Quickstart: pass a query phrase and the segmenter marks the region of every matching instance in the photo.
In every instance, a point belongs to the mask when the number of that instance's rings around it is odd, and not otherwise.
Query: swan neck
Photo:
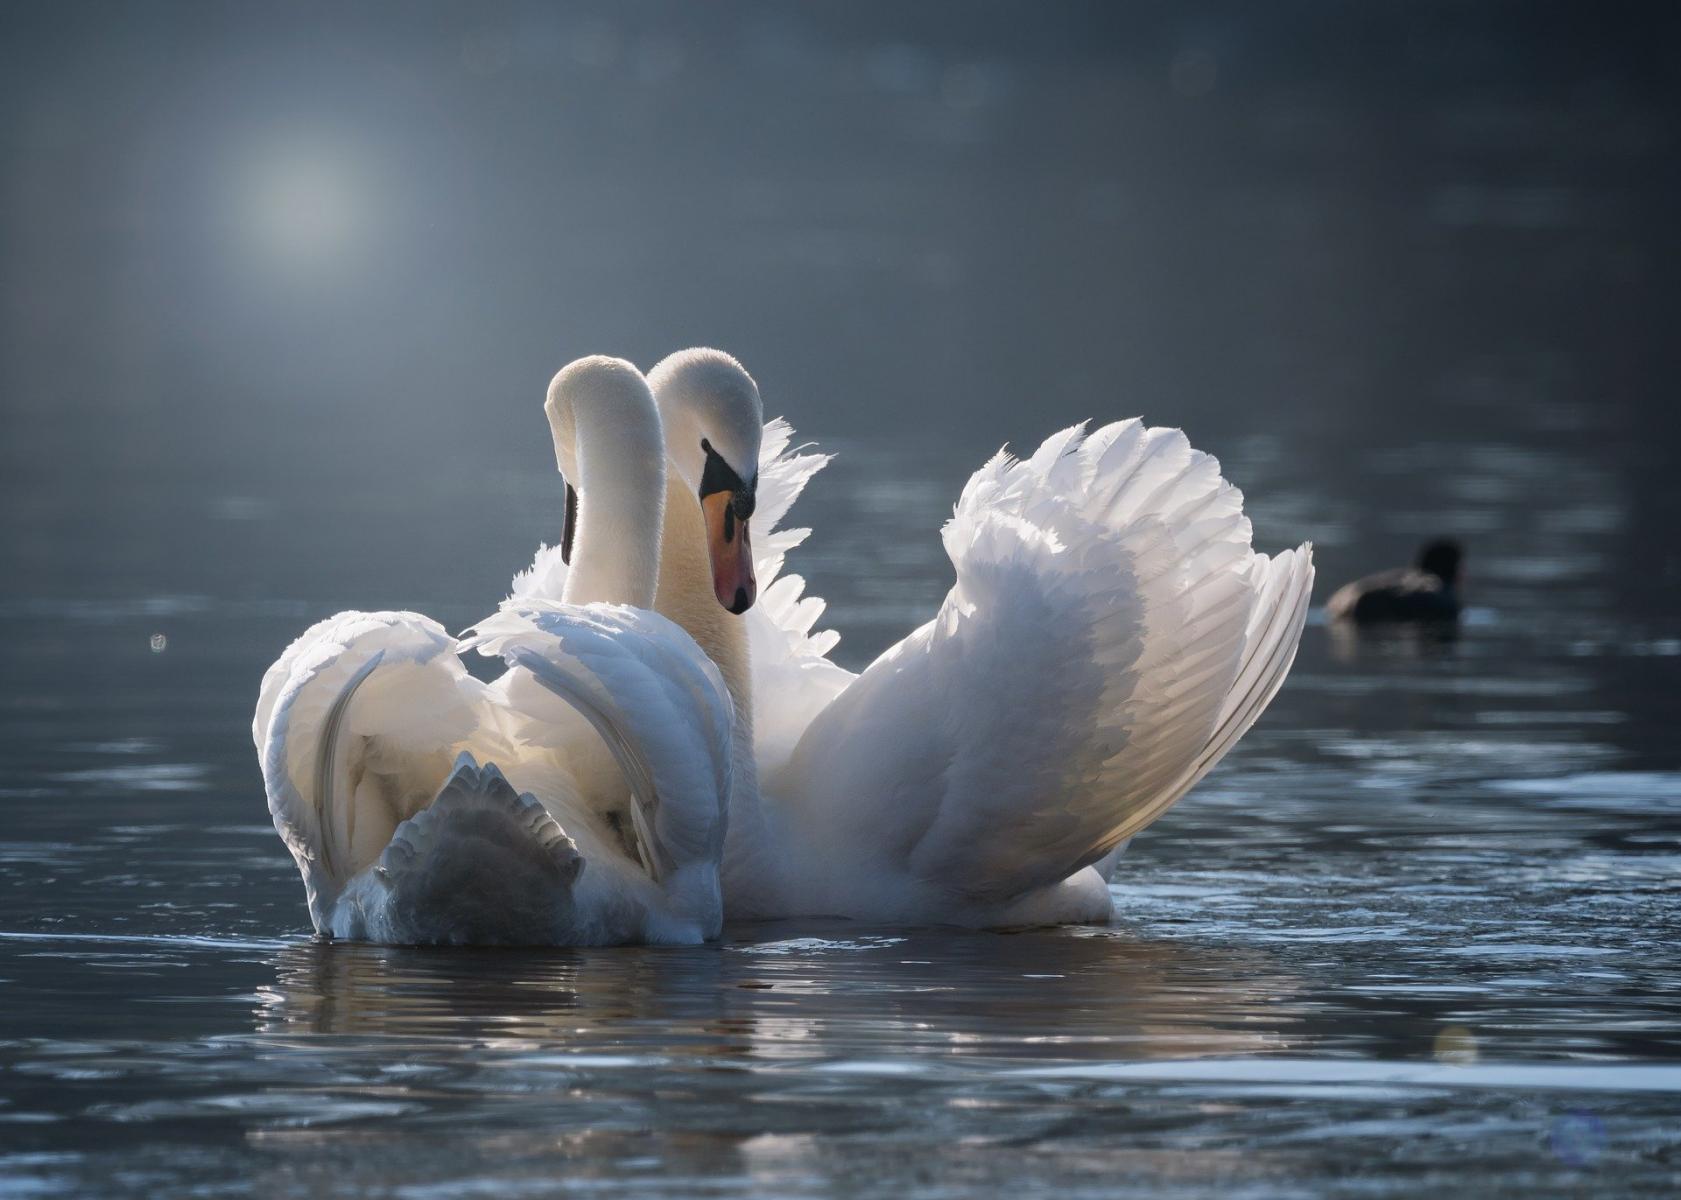
[[[668,470],[660,572],[654,609],[683,627],[718,667],[730,691],[735,708],[737,735],[746,732],[746,743],[751,746],[752,710],[749,655],[744,617],[731,614],[718,603],[713,587],[704,519],[698,500],[675,469]]]
[[[653,604],[660,573],[661,539],[666,492],[665,461],[657,411],[649,407],[583,396],[574,402],[576,478],[569,481],[577,491],[577,516],[574,547],[562,599],[569,604],[608,602],[647,608]]]

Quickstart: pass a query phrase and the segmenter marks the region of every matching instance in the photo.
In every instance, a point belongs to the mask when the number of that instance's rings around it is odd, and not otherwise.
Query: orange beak
[[[700,500],[705,521],[715,595],[720,604],[733,614],[743,614],[755,603],[757,591],[747,521],[737,516],[731,491],[716,491]]]

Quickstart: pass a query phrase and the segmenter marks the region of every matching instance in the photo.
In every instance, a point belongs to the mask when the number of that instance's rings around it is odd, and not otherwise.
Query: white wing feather
[[[746,616],[754,702],[754,736],[759,770],[767,775],[785,763],[812,718],[856,678],[827,657],[839,640],[838,632],[813,629],[827,607],[820,597],[803,595],[806,581],[798,575],[781,575],[787,553],[809,537],[809,528],[777,528],[811,478],[829,462],[832,456],[789,448],[794,431],[782,417],[765,423],[761,444],[755,516],[756,574],[760,588],[758,601]]]
[[[322,620],[294,642],[265,676],[254,726],[271,814],[278,831],[298,862],[317,928],[349,879],[379,857],[398,825],[433,800],[459,750],[470,744],[482,725],[482,684],[468,676],[454,651],[454,640],[433,620],[410,612],[350,612]]]
[[[1299,638],[1312,571],[1308,547],[1269,560],[1253,553],[1240,493],[1221,478],[1216,460],[1193,449],[1177,430],[1147,429],[1137,420],[1054,434],[1025,462],[1001,452],[973,475],[942,535],[958,577],[935,619],[890,650],[816,716],[798,744],[784,798],[822,846],[871,846],[914,878],[942,887],[966,903],[1001,903],[1091,865],[1162,812],[1202,776],[1257,717],[1284,678]]]
[[[568,567],[562,555],[562,546],[540,544],[531,565],[515,575],[510,586],[509,600],[519,602],[546,600],[556,602],[562,600]]]
[[[343,613],[311,627],[266,675],[254,724],[274,823],[299,864],[316,928],[394,941],[566,939],[581,944],[713,936],[722,917],[716,869],[724,835],[731,774],[731,703],[717,670],[681,630],[654,614],[607,606],[568,606],[537,602],[504,608],[459,645],[503,656],[515,669],[488,687],[467,674],[456,642],[437,622],[410,612]],[[660,847],[651,875],[680,877],[662,896],[619,872],[621,899],[571,908],[575,871],[560,870],[577,852],[568,835],[604,852],[569,761],[579,750],[580,712],[605,738],[643,804],[643,845]],[[548,899],[525,914],[495,898],[497,879],[529,878],[538,868],[554,876]],[[601,897],[614,888],[599,869],[586,877],[585,892]],[[535,819],[544,806],[562,824]]]
[[[575,606],[541,602],[511,603],[464,634],[460,646],[502,659],[583,714],[608,745],[637,798],[632,815],[645,823],[641,841],[675,852],[680,861],[715,860],[722,846],[731,780],[732,703],[719,671],[682,629],[655,613],[624,606],[597,604]],[[647,864],[657,880],[680,863],[661,861]]]

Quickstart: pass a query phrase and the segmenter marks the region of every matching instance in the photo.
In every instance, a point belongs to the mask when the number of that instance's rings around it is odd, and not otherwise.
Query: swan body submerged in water
[[[880,921],[985,925],[1106,920],[1112,908],[1106,878],[1124,844],[1199,781],[1258,718],[1285,678],[1299,642],[1313,576],[1309,546],[1270,557],[1254,553],[1240,495],[1179,431],[1149,428],[1136,420],[1057,432],[1024,461],[1000,452],[971,477],[941,535],[957,578],[936,615],[856,676],[827,659],[835,637],[810,632],[823,607],[796,576],[779,577],[783,556],[809,532],[776,527],[826,456],[788,450],[792,431],[780,419],[764,426],[758,386],[733,358],[713,350],[674,354],[650,372],[670,457],[656,609],[685,628],[719,667],[735,702],[734,780],[723,870],[726,911],[733,917],[841,916]],[[567,575],[555,552],[546,549],[516,585],[515,603],[557,594]]]
[[[571,364],[551,384],[547,408],[559,463],[568,480],[568,543],[576,526],[577,548],[563,595],[504,606],[459,642],[434,621],[411,612],[341,613],[317,624],[291,645],[265,676],[253,727],[274,823],[299,864],[315,929],[334,936],[392,942],[593,944],[698,941],[718,935],[722,919],[719,866],[731,780],[731,703],[718,671],[679,627],[650,611],[656,586],[665,480],[659,421],[646,382],[630,364],[598,357]],[[507,672],[488,685],[468,674],[458,654],[469,649],[504,659]]]

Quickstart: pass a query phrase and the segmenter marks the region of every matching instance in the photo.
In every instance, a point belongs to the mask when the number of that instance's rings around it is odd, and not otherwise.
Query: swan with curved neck
[[[822,460],[783,453],[788,429],[766,438],[758,386],[736,360],[716,350],[675,353],[649,372],[670,456],[657,610],[683,626],[718,666],[734,698],[736,779],[723,867],[726,909],[733,916],[835,915],[877,920],[984,925],[1107,920],[1112,904],[1106,881],[1127,841],[1191,789],[1257,719],[1285,679],[1299,641],[1313,575],[1309,546],[1270,557],[1254,553],[1240,496],[1178,430],[1146,428],[1138,419],[1056,433],[1025,461],[1001,452],[972,476],[941,535],[958,577],[939,612],[856,677],[825,660],[827,645],[806,637],[821,601],[780,596],[775,615],[755,610],[748,523],[759,500],[778,517]],[[766,759],[754,758],[754,703],[786,726]],[[791,648],[767,676],[749,656],[749,645]],[[761,440],[776,452],[760,463]]]
[[[736,360],[716,350],[696,349],[668,356],[648,374],[664,431],[668,464],[659,584],[652,607],[685,629],[722,673],[734,705],[732,802],[724,861],[726,896],[733,890],[729,876],[743,872],[740,864],[752,860],[751,873],[773,873],[779,860],[760,803],[754,740],[754,714],[746,613],[758,596],[750,544],[750,523],[755,503],[763,411],[757,385]]]
[[[669,465],[661,555],[663,563],[654,607],[689,631],[725,675],[735,699],[740,726],[751,736],[751,694],[744,615],[758,597],[749,530],[755,502],[763,410],[756,384],[738,362],[719,351],[691,350],[668,356],[648,374],[663,428]]]
[[[666,471],[662,426],[642,373],[625,361],[596,355],[567,365],[551,381],[545,403],[557,464],[567,482],[565,552],[569,568],[562,599],[567,604],[609,602],[649,609],[653,603],[660,572],[661,535],[666,499]]]
[[[419,614],[345,612],[320,622],[294,642],[265,676],[253,725],[274,824],[299,863],[315,928],[332,936],[392,942],[503,942],[590,945],[630,942],[695,942],[718,935],[722,914],[718,874],[730,781],[730,703],[722,678],[693,642],[670,622],[649,611],[657,586],[665,477],[662,430],[649,388],[634,366],[597,357],[573,363],[554,377],[545,403],[558,462],[572,481],[567,509],[582,538],[563,598],[510,602],[458,640]],[[509,670],[489,685],[468,674],[458,655],[469,649],[503,659]]]

